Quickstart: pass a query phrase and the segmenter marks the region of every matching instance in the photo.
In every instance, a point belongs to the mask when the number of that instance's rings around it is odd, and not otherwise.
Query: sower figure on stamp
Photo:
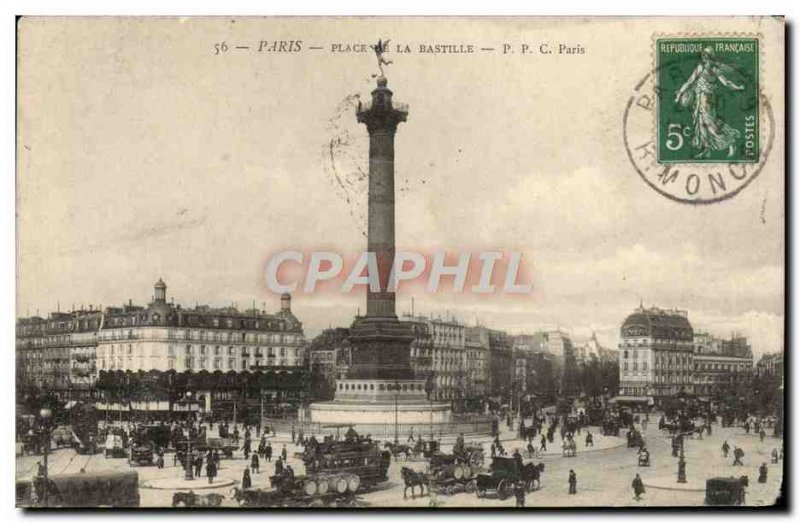
[[[728,150],[728,156],[733,157],[736,151],[735,142],[740,135],[740,131],[732,127],[721,119],[717,113],[717,93],[721,86],[736,91],[743,91],[744,87],[729,80],[724,73],[732,72],[733,69],[717,61],[712,47],[706,45],[701,52],[700,62],[691,75],[676,93],[675,102],[692,109],[693,134],[692,145],[697,151],[696,158],[708,158],[713,150]]]

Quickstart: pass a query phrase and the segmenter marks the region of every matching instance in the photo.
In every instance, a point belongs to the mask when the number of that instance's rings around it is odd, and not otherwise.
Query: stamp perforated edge
[[[656,150],[656,155],[658,150],[658,116],[659,112],[658,107],[659,102],[657,93],[658,87],[658,62],[657,43],[659,39],[674,38],[710,39],[721,38],[752,38],[758,41],[757,60],[757,70],[758,76],[756,90],[758,95],[757,114],[757,120],[759,124],[759,148],[757,161],[751,162],[720,162],[716,161],[698,162],[663,162],[657,158],[657,162],[662,165],[675,164],[697,168],[710,165],[721,165],[746,163],[753,164],[761,163],[763,153],[763,131],[761,123],[762,109],[762,99],[765,95],[761,88],[761,80],[764,76],[763,41],[764,37],[763,33],[729,31],[727,32],[677,32],[673,33],[663,32],[655,32],[651,34],[651,71],[653,75],[654,97],[656,107],[654,111],[651,132]]]

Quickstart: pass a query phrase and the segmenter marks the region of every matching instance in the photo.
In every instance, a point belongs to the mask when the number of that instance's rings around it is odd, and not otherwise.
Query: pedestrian
[[[540,441],[540,451],[546,451],[547,449],[546,450],[547,439],[544,434],[543,434]]]
[[[201,475],[203,464],[203,458],[202,454],[198,454],[194,461],[195,469],[195,477],[200,477]]]
[[[265,454],[265,459],[269,462],[271,462],[272,454],[272,447],[271,445],[268,441],[265,447],[265,451],[264,456]]]
[[[568,481],[569,487],[569,495],[576,494],[577,478],[575,473],[574,470],[570,470],[569,475]]]
[[[758,482],[761,483],[765,483],[767,482],[767,478],[768,470],[766,462],[763,462],[759,469],[759,475]]]
[[[773,464],[777,464],[778,462],[778,452],[776,448],[774,448],[771,453],[771,463]]]
[[[279,456],[276,460],[275,465],[275,476],[282,476],[283,474],[283,462],[282,460]]]
[[[291,431],[291,439],[293,445],[295,442],[295,428],[296,427],[292,426]]]
[[[494,443],[492,443],[491,446],[491,456],[493,459],[497,456],[496,447]]]
[[[260,473],[259,469],[260,465],[259,457],[257,453],[253,453],[252,455],[251,464],[251,468],[253,472],[253,473],[258,474]]]
[[[242,481],[242,488],[245,489],[250,489],[252,486],[252,482],[249,468],[245,467],[243,474]]]
[[[585,445],[587,447],[592,446],[593,448],[593,436],[591,432],[587,430]]]
[[[413,427],[414,426],[411,426],[407,440],[407,444],[409,442],[414,442]]]
[[[157,468],[159,469],[163,469],[164,467],[164,455],[163,450],[159,450],[158,453],[157,464]]]
[[[214,460],[211,459],[207,461],[206,467],[206,471],[208,479],[208,483],[211,484],[217,474],[217,466]]]
[[[244,455],[245,459],[248,459],[251,452],[251,440],[248,438],[246,438],[243,445],[242,450],[244,451]]]
[[[763,428],[762,427],[759,433],[759,437],[762,444],[765,438],[765,432]]]
[[[642,481],[639,474],[637,474],[632,483],[632,487],[634,492],[634,496],[635,500],[639,501],[642,494],[646,492]]]
[[[728,454],[730,450],[730,447],[726,439],[721,447],[723,452],[723,457],[726,458],[728,457]]]
[[[742,458],[744,457],[744,452],[741,448],[737,447],[736,447],[733,452],[734,458],[733,466],[740,465],[738,466],[743,466]]]
[[[282,446],[281,455],[281,456],[284,462],[287,460],[287,452],[285,444]]]
[[[515,483],[514,489],[516,500],[516,508],[525,508],[525,497],[526,491],[524,482],[519,481]]]

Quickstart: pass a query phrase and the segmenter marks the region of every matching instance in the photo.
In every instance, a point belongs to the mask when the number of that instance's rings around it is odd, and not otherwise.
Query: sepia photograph
[[[786,20],[781,16],[714,17],[20,16],[16,18],[15,507],[29,511],[72,508],[277,509],[626,509],[765,510],[786,506],[788,466],[784,460],[786,280]]]

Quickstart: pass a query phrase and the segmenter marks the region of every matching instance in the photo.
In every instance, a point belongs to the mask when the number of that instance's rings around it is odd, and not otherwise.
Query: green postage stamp
[[[755,163],[759,161],[759,40],[754,37],[671,37],[656,39],[656,77],[658,100],[656,129],[658,162],[663,163]]]

